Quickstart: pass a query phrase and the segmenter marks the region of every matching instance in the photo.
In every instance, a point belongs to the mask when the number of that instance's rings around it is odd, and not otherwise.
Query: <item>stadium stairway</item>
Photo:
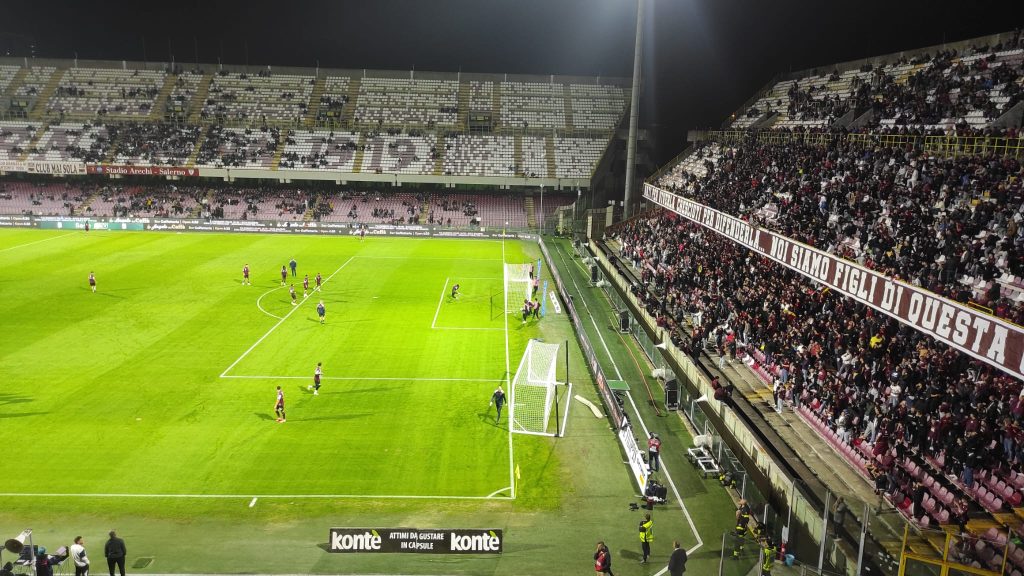
[[[213,74],[205,73],[190,103],[190,112],[188,120],[190,124],[199,124],[202,118],[201,114],[205,104],[213,78]],[[193,165],[195,158],[190,159],[189,166]],[[199,147],[197,144],[196,155]]]
[[[457,127],[464,132],[469,124],[470,99],[471,97],[470,83],[467,81],[460,81],[457,97],[458,109],[458,120]]]
[[[72,210],[72,216],[81,216],[86,214],[87,210],[95,199],[101,194],[101,190],[97,188],[80,204]]]
[[[569,84],[563,84],[564,95],[563,99],[564,103],[565,127],[568,130],[573,130],[574,126],[573,110],[572,101],[573,103],[571,90]]]
[[[443,168],[446,146],[446,139],[443,132],[439,132],[436,137],[435,149],[438,153],[434,161],[433,175],[440,176],[443,174]]]
[[[196,140],[195,146],[186,163],[186,167],[192,167],[194,166],[206,138],[206,130],[204,129],[199,131],[199,134]]]
[[[304,127],[309,128],[315,126],[318,118],[321,99],[326,87],[326,76],[319,76],[318,74],[311,94],[309,100],[306,118],[304,120]],[[276,170],[276,162],[274,166]]]
[[[280,129],[278,137],[278,144],[271,162],[270,169],[275,171],[277,170],[282,156],[286,146],[288,135],[290,134],[290,130],[286,129]]]
[[[192,210],[191,216],[195,218],[202,216],[202,210],[204,205],[208,207],[212,206],[215,198],[215,189],[210,189],[207,194],[205,198],[205,203],[201,202],[196,204],[196,205]]]
[[[555,149],[553,136],[549,135],[545,137],[545,148],[547,163],[547,178],[556,178],[556,170]]]
[[[516,175],[524,171],[525,163],[523,159],[522,134],[516,133],[513,138],[513,166],[514,164]]]
[[[46,113],[49,101],[57,88],[66,71],[64,68],[55,70],[39,95],[32,110],[29,114],[29,119],[39,121],[43,119]]]
[[[360,131],[358,134],[358,139],[353,164],[353,173],[357,173],[361,172],[361,168],[365,154],[364,149],[366,142],[366,136],[364,132]],[[351,115],[348,109],[344,112],[349,116],[347,122],[350,126],[351,122]],[[354,106],[352,108],[354,111]]]
[[[356,107],[358,106],[359,90],[361,83],[361,78],[356,77],[349,80],[348,101],[342,111],[341,121],[343,126],[350,129],[353,125]],[[363,155],[357,150],[357,160],[356,164],[357,168],[362,163],[358,161]],[[360,144],[364,144],[361,140]],[[362,141],[362,136],[359,137]]]
[[[303,222],[309,222],[313,220],[315,213],[315,209],[321,201],[322,195],[320,194],[316,194],[312,201],[308,203],[307,208],[303,216]]]
[[[492,92],[492,125],[498,126],[503,125],[503,121],[501,111],[502,98],[501,87],[501,82],[494,82]]]
[[[154,122],[162,119],[166,111],[166,107],[169,96],[175,86],[178,76],[174,74],[166,74],[165,81],[157,97],[153,103],[149,116],[149,120]]]
[[[536,214],[532,192],[528,192],[524,200],[524,205],[527,217],[527,223],[530,230],[537,230],[537,223]]]

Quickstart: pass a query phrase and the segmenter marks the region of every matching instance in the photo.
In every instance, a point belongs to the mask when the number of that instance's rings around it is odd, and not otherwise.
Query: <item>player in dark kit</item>
[[[287,281],[288,273],[286,267],[287,266],[282,266],[281,271],[281,286],[285,286]]]
[[[289,288],[289,290],[293,306],[297,306],[297,296],[294,285],[293,283]]]
[[[307,273],[304,277],[303,282],[303,294],[304,298],[308,296],[309,288],[309,278]]]
[[[505,401],[505,393],[499,384],[497,389],[493,392],[491,400],[489,404],[496,406],[497,413],[495,423],[500,422],[501,411]]]
[[[277,418],[277,422],[282,423],[286,421],[284,395],[281,386],[277,386],[276,393],[277,391],[276,401],[274,409]]]
[[[458,294],[460,287],[461,286],[457,283],[453,285],[451,293],[451,298],[453,299],[457,299]]]
[[[90,274],[88,278],[88,282],[90,287],[93,293],[94,292],[95,293],[97,289],[95,276],[93,272],[90,272]]]
[[[360,227],[359,235],[360,237],[360,241],[363,241],[365,236],[366,230],[366,226],[364,225]]]
[[[315,278],[315,289],[316,291],[320,291],[322,282],[322,277],[320,273],[317,273],[317,274]]]
[[[243,268],[243,280],[242,285],[251,285],[250,278],[250,269],[247,263]]]
[[[524,299],[524,302],[522,310],[522,321],[524,325],[531,314],[532,308],[532,304],[529,299]]]
[[[294,278],[296,275],[297,263],[295,259],[293,258],[289,261],[289,265],[291,270],[291,274]]]
[[[317,306],[317,312],[321,324],[325,324],[325,306],[322,299],[320,300]]]
[[[322,363],[318,362],[314,372],[314,383],[312,387],[313,395],[318,395],[318,391],[320,387],[321,383],[322,369]]]

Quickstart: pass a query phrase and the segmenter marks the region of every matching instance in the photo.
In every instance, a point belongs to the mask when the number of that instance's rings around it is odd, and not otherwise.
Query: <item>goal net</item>
[[[530,300],[532,283],[530,276],[530,264],[510,264],[506,263],[504,272],[505,294],[505,313],[515,315],[521,313],[523,306],[523,300]]]
[[[556,371],[559,345],[530,340],[510,387],[509,420],[513,432],[555,436],[557,430],[557,414],[551,418],[554,408],[556,385]]]

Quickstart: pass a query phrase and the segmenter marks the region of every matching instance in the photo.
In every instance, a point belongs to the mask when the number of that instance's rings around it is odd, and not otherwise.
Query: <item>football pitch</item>
[[[14,268],[0,314],[23,329],[2,334],[6,437],[14,439],[20,430],[40,453],[70,451],[71,456],[54,462],[47,477],[7,478],[6,493],[310,497],[314,496],[512,498],[514,452],[508,428],[487,405],[494,388],[505,384],[508,365],[517,363],[535,326],[504,315],[503,261],[526,262],[517,242],[329,239],[110,233],[85,234],[7,251]],[[287,421],[279,424],[273,415],[278,385],[285,395]],[[310,388],[317,363],[323,366],[322,386],[316,397]],[[294,258],[299,266],[282,287],[281,268]],[[95,271],[98,290],[92,294],[85,279]],[[242,284],[242,266],[250,266],[251,285]],[[51,252],[47,257],[17,258],[32,251]],[[327,310],[322,324],[316,311],[319,301]],[[303,280],[308,273],[311,293],[304,297]],[[321,290],[314,290],[317,273],[324,279]],[[455,282],[462,288],[457,298],[450,296]],[[293,304],[288,290],[294,284],[298,296]]]
[[[601,407],[567,317],[553,310],[541,321],[505,314],[504,265],[536,262],[541,253],[536,243],[514,241],[202,234],[4,230],[0,232],[0,376],[0,439],[7,467],[0,475],[0,533],[4,539],[30,526],[38,543],[53,549],[84,533],[98,558],[107,529],[116,528],[129,542],[129,568],[132,573],[513,574],[589,570],[594,541],[608,539],[624,574],[655,574],[658,565],[637,569],[636,513],[626,508],[636,493],[608,420],[561,393],[560,408],[572,403],[563,438],[509,433],[507,409],[497,423],[490,394],[514,373],[531,338],[567,345],[573,394]],[[502,528],[507,536],[499,556],[350,555],[325,553],[329,527]],[[679,508],[655,512],[663,539],[655,549],[656,562],[666,559],[673,536],[689,547],[701,542],[693,527],[728,525],[729,498],[686,466],[681,445],[663,457],[667,467],[679,467],[678,489],[691,500],[685,516]],[[617,333],[596,289],[586,288],[585,272],[577,264],[561,269],[591,313],[586,325],[604,363],[623,367],[623,377],[638,382],[649,378]],[[648,421],[667,438],[688,436],[679,420]],[[303,298],[302,278],[320,273],[323,287]],[[279,385],[285,397],[286,422],[278,422],[273,410]],[[281,285],[281,268],[294,257],[298,274]],[[324,371],[318,396],[310,389],[318,362]],[[690,566],[718,564],[709,549]],[[557,378],[565,378],[564,347],[559,353]],[[638,396],[642,418],[652,417],[649,405]],[[251,285],[242,284],[242,266],[250,266]],[[316,308],[321,300],[327,312],[321,325]],[[97,292],[88,287],[89,272],[96,274]],[[288,288],[294,283],[297,295],[294,306]]]

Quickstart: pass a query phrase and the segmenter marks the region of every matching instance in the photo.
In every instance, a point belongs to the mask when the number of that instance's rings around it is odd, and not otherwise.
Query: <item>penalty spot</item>
[[[249,508],[253,508],[255,505],[258,499],[258,497],[253,497],[248,506]]]

